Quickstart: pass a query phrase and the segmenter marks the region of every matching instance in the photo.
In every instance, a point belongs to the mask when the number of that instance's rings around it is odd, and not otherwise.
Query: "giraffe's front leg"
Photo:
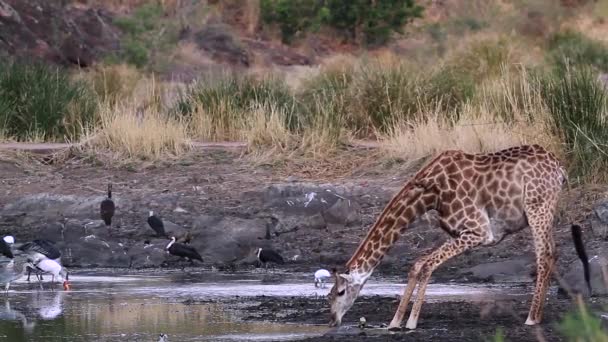
[[[418,282],[418,278],[420,270],[425,261],[424,257],[420,257],[414,264],[408,275],[408,282],[396,312],[387,330],[395,331],[400,330],[402,321],[408,306],[410,300],[414,290]]]
[[[406,324],[406,328],[412,330],[416,328],[421,309],[424,299],[426,288],[433,271],[449,259],[481,244],[484,239],[487,229],[486,225],[480,225],[468,231],[463,232],[458,238],[447,241],[425,258],[425,263],[421,265],[420,272],[418,279],[418,290],[415,301]]]

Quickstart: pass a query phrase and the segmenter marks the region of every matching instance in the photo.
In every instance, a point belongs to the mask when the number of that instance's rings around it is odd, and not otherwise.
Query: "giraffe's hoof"
[[[388,330],[394,332],[401,331],[401,327],[399,326],[390,326],[389,325]]]
[[[528,317],[525,323],[525,325],[534,326],[532,325],[536,325],[540,322],[535,321]]]
[[[411,330],[412,330],[416,329],[417,325],[417,322],[412,322],[408,321],[406,324],[406,329]]]

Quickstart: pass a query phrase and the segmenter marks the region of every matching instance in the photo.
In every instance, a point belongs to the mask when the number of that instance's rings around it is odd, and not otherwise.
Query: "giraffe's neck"
[[[412,184],[408,183],[389,203],[379,217],[346,265],[347,271],[357,279],[359,283],[364,283],[381,261],[385,255],[395,243],[406,228],[412,222],[419,216],[428,211],[436,207],[437,197],[436,193],[425,192],[423,188]]]

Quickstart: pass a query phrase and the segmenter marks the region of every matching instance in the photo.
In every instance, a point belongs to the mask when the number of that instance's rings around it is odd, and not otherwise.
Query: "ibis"
[[[47,259],[57,261],[55,262],[60,263],[61,253],[59,249],[55,246],[53,241],[46,239],[37,239],[26,243],[19,247],[19,251],[20,250],[24,252],[28,255],[28,260],[30,260],[33,266],[39,262],[39,261]],[[32,270],[36,270],[31,267],[26,267],[27,271],[27,281],[30,281],[30,277]]]
[[[329,271],[325,269],[320,269],[315,272],[314,277],[314,283],[315,287],[319,287],[324,288],[325,282],[326,281],[330,278],[331,278],[331,275]]]

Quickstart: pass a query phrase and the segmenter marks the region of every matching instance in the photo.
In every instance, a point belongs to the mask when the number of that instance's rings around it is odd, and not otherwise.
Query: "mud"
[[[570,299],[557,297],[553,295],[546,304],[543,323],[539,326],[533,327],[523,325],[528,313],[530,297],[524,296],[519,299],[510,299],[498,301],[482,301],[424,302],[417,328],[411,331],[404,328],[399,332],[390,332],[385,328],[392,318],[398,305],[398,299],[378,296],[361,297],[344,317],[342,326],[338,328],[328,328],[323,336],[304,339],[300,341],[402,341],[492,341],[500,328],[506,341],[551,341],[567,341],[560,331],[558,325],[568,311],[575,308]],[[259,298],[261,304],[246,308],[249,320],[263,320],[326,325],[329,317],[329,308],[325,298],[268,298]],[[367,326],[364,330],[357,327],[359,317],[365,317]],[[601,303],[592,303],[593,308],[601,311]]]

